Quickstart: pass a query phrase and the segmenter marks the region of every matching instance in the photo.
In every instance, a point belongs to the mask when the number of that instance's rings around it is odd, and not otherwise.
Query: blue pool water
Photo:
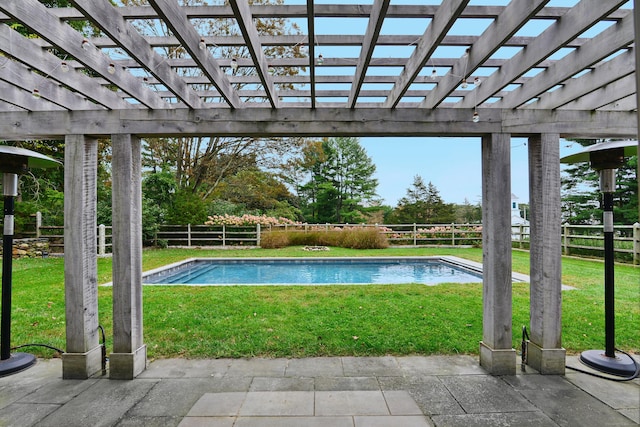
[[[306,284],[320,285],[335,284],[393,284],[416,283],[430,285],[441,283],[473,283],[482,282],[482,274],[440,259],[328,259],[308,258],[306,259],[243,259],[239,260],[219,259],[194,260],[145,276],[144,284],[183,285],[263,285]]]

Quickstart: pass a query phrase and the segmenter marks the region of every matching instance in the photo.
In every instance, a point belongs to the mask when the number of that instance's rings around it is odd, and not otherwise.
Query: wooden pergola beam
[[[195,110],[184,108],[169,110],[124,110],[103,112],[91,111],[59,112],[3,112],[4,121],[0,121],[0,134],[6,140],[27,139],[46,137],[52,139],[71,134],[102,136],[114,134],[132,134],[141,137],[201,136],[205,135],[270,137],[295,136],[326,136],[330,131],[333,136],[478,136],[489,133],[507,132],[517,136],[534,134],[542,128],[565,137],[606,137],[632,138],[636,132],[636,118],[634,112],[599,112],[572,110],[542,111],[538,110],[486,109],[480,110],[480,122],[474,124],[469,110],[454,108],[423,109],[413,108],[382,109],[378,108],[359,109],[339,108],[282,108],[275,110],[252,108],[233,110],[228,108]]]

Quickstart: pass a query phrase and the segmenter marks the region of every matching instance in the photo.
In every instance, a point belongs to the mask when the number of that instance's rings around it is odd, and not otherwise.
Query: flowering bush
[[[205,223],[205,225],[219,225],[242,226],[254,226],[258,224],[263,226],[283,224],[297,224],[297,223],[287,218],[280,217],[280,218],[269,217],[265,215],[252,215],[246,214],[239,216],[226,214],[222,215],[218,215],[208,216],[208,219]]]
[[[482,225],[477,225],[456,226],[456,227],[440,225],[433,225],[435,226],[417,228],[414,233],[413,229],[405,229],[401,231],[397,230],[389,230],[387,236],[396,243],[403,243],[407,244],[413,242],[414,239],[422,244],[429,242],[437,244],[445,243],[454,239],[456,244],[470,244],[472,245],[479,244],[482,238]]]
[[[418,237],[447,237],[454,233],[462,235],[472,235],[475,233],[481,236],[482,227],[480,226],[460,227],[454,228],[450,226],[435,226],[428,228],[421,228],[417,230]]]

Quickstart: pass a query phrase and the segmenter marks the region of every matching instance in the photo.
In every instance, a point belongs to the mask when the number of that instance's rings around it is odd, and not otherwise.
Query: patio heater
[[[25,149],[9,146],[0,146],[0,170],[3,176],[4,216],[2,271],[2,279],[0,333],[0,376],[6,376],[25,369],[33,365],[36,361],[35,356],[27,353],[11,353],[11,304],[12,282],[12,261],[14,226],[14,215],[15,199],[17,195],[18,181],[18,175],[24,173],[30,168],[48,168],[60,165],[60,163],[44,155]]]
[[[630,156],[637,153],[637,141],[611,141],[590,146],[581,152],[561,158],[560,163],[577,163],[589,161],[592,168],[599,172],[600,184],[600,190],[603,194],[604,267],[605,315],[605,350],[588,350],[581,353],[580,361],[591,368],[611,375],[629,377],[636,373],[636,363],[630,356],[616,351],[615,346],[614,276],[613,215],[613,194],[615,190],[615,183],[616,169],[623,164],[625,156]]]

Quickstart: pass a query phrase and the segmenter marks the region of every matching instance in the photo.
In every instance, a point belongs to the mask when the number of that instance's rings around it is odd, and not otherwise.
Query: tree
[[[593,170],[587,162],[568,165],[564,170],[562,176],[562,207],[563,221],[573,224],[592,224],[601,222],[603,213],[602,202],[602,194],[599,189],[599,175],[597,171]],[[633,156],[626,159],[624,165],[618,168],[616,174],[616,191],[614,195],[614,223],[621,224],[631,224],[638,221],[638,189],[636,177],[637,165],[637,156]],[[602,141],[592,140],[573,140],[581,145],[586,147]]]
[[[250,137],[232,137],[202,136],[200,137],[146,139],[145,148],[144,166],[155,170],[169,167],[175,172],[178,188],[196,194],[203,200],[208,200],[215,192],[218,186],[228,177],[249,166],[256,164],[261,168],[268,170],[278,170],[282,159],[298,151],[302,138],[284,138],[262,139]],[[214,36],[243,37],[239,30],[230,19],[203,18],[192,21],[200,33]],[[258,33],[273,36],[301,33],[296,24],[284,18],[257,18],[255,22]],[[246,47],[210,44],[207,48],[215,58],[250,58],[250,54]],[[170,32],[163,22],[139,20],[134,24],[143,35],[152,36],[168,36]],[[284,57],[304,57],[300,45],[294,46],[265,46],[264,51],[265,56],[273,58]],[[193,68],[183,67],[175,70],[186,77],[200,80],[204,83],[195,83],[191,85],[197,90],[203,92],[210,91],[215,93],[215,86]],[[182,46],[165,48],[164,54],[171,60],[185,58],[189,55]],[[274,75],[296,75],[304,68],[292,67],[271,67]],[[234,70],[228,67],[225,71],[235,76],[255,74],[255,67],[246,67],[242,66]],[[119,0],[125,6],[138,6],[147,4],[145,0]],[[210,4],[204,0],[181,0],[181,4],[187,6]],[[250,3],[255,5],[263,3],[282,4],[282,0],[258,0]],[[219,95],[204,98],[205,102],[224,102]],[[242,83],[233,83],[237,91],[241,89]],[[255,102],[263,102],[263,98],[255,98]],[[282,89],[282,84],[276,84],[277,89]]]
[[[451,223],[455,221],[455,214],[453,205],[444,203],[436,187],[430,181],[426,186],[421,176],[415,174],[414,179],[411,187],[407,189],[407,195],[399,200],[394,215],[396,221],[400,223],[419,223],[423,224],[434,223]]]
[[[465,198],[464,203],[462,204],[455,205],[454,209],[455,211],[455,223],[482,223],[482,209],[480,203],[473,205]]]
[[[369,206],[376,196],[377,180],[372,177],[375,172],[375,166],[369,157],[357,138],[337,137],[339,138],[325,138],[319,143],[308,143],[303,151],[304,157],[298,164],[299,170],[305,172],[308,180],[303,184],[298,186],[298,193],[302,201],[303,213],[307,221],[322,223],[358,223],[364,219]]]
[[[276,217],[283,217],[293,220],[299,219],[299,211],[293,204],[293,196],[285,185],[273,174],[266,172],[255,167],[241,170],[237,174],[227,177],[220,185],[214,195],[218,199],[227,201],[237,206],[242,206],[244,213],[248,211],[258,214],[263,214]]]
[[[303,217],[308,221],[313,222],[317,222],[317,199],[319,186],[320,184],[319,179],[321,175],[322,164],[327,161],[327,156],[323,149],[322,141],[317,141],[309,140],[304,143],[301,152],[301,156],[293,156],[288,159],[286,163],[286,170],[283,176],[286,183],[296,190],[301,205],[303,209]]]

